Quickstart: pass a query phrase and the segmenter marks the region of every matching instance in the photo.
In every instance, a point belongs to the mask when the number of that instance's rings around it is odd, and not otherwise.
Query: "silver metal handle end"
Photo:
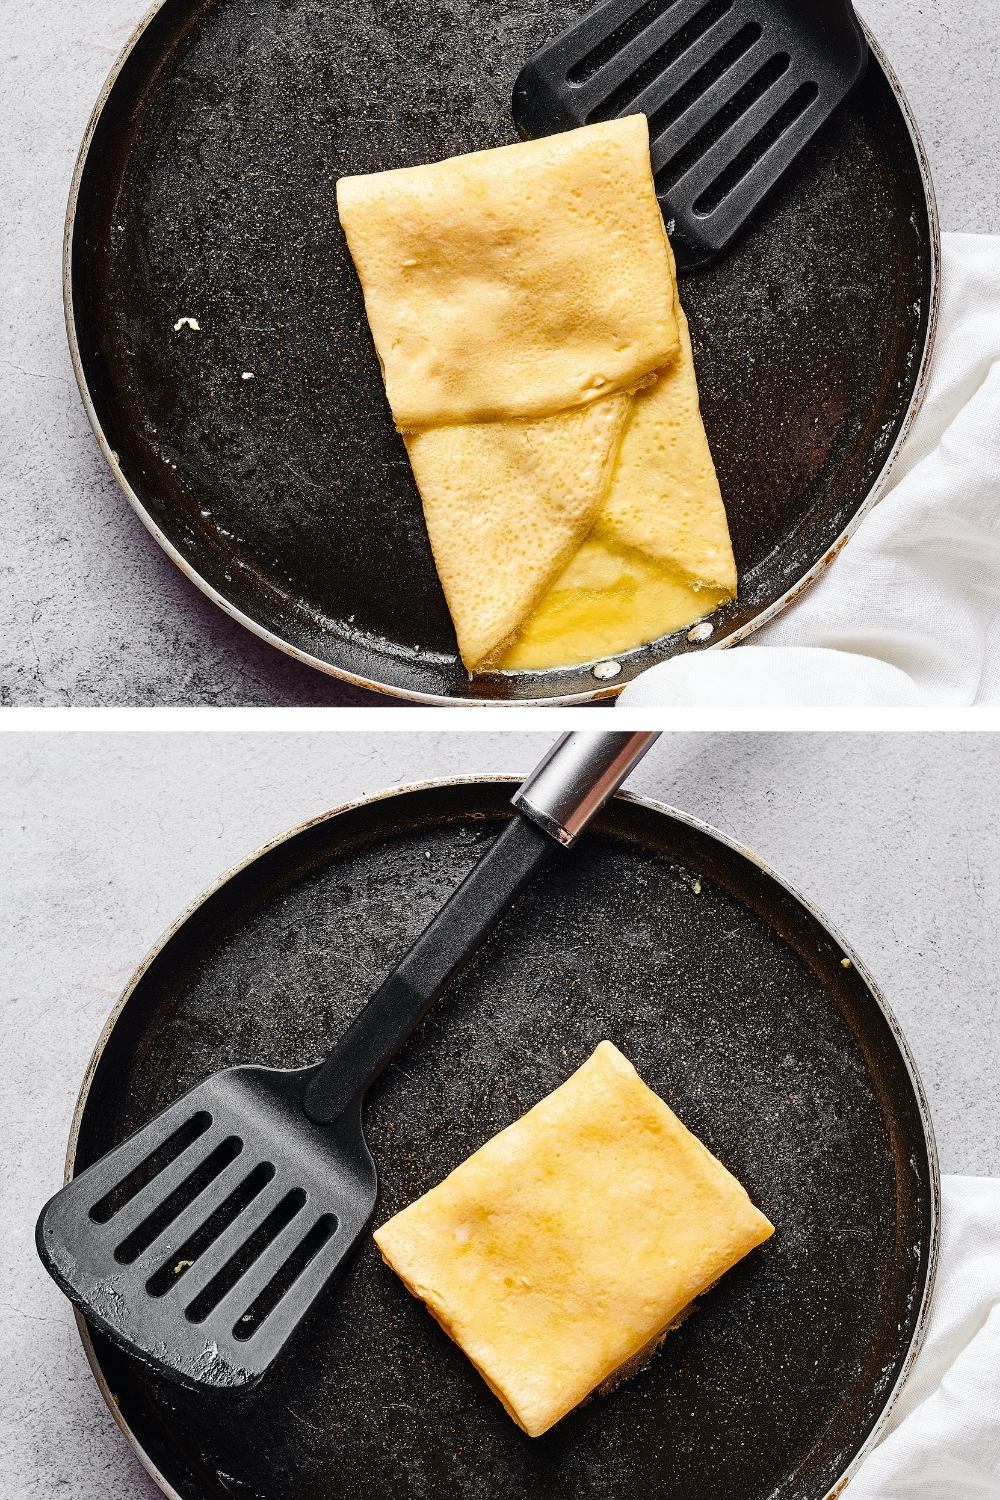
[[[513,806],[566,847],[572,846],[606,801],[612,796],[658,736],[660,732],[597,732],[574,731],[563,734],[511,799]]]

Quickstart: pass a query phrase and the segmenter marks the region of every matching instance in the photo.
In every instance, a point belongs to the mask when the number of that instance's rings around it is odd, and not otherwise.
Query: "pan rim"
[[[683,824],[745,858],[803,908],[838,945],[860,975],[886,1023],[903,1062],[917,1105],[928,1163],[930,1206],[930,1228],[926,1275],[914,1330],[900,1372],[870,1433],[845,1470],[827,1492],[823,1500],[835,1500],[880,1439],[925,1338],[937,1272],[940,1235],[940,1173],[933,1125],[921,1079],[904,1033],[877,983],[850,943],[812,902],[752,849],[696,817],[659,800],[620,790],[614,798]],[[306,819],[264,843],[235,864],[203,890],[159,936],[131,975],[102,1029],[84,1073],[70,1125],[63,1182],[71,1181],[83,1115],[96,1070],[113,1030],[143,976],[188,919],[232,879],[260,859],[308,829],[379,801],[447,787],[487,784],[520,785],[523,775],[495,773],[426,779],[393,787],[346,802]],[[74,1308],[74,1315],[84,1351],[99,1389],[115,1421],[148,1474],[169,1500],[185,1500],[158,1468],[124,1418],[100,1364],[84,1317]]]
[[[71,361],[84,408],[104,459],[134,512],[165,554],[200,591],[241,626],[274,647],[311,668],[366,690],[429,706],[481,708],[515,708],[576,706],[618,696],[627,684],[599,686],[585,692],[520,699],[469,698],[423,692],[369,679],[307,653],[244,613],[198,573],[164,533],[131,486],[103,430],[88,388],[77,336],[72,283],[73,243],[79,192],[91,145],[101,117],[126,61],[157,14],[171,0],[156,0],[125,44],[106,79],[92,111],[77,156],[68,196],[63,245],[63,304]],[[934,189],[927,157],[913,113],[896,75],[866,23],[858,18],[869,47],[881,68],[900,109],[915,152],[927,213],[931,287],[927,326],[914,389],[894,444],[866,497],[824,555],[778,599],[734,632],[706,646],[707,650],[731,649],[774,620],[818,579],[850,539],[863,519],[882,497],[902,447],[925,396],[937,328],[940,298],[940,230]]]

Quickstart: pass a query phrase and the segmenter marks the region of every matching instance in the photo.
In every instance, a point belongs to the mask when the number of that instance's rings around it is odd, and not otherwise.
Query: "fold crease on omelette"
[[[691,623],[735,595],[736,575],[724,509],[700,415],[690,340],[650,169],[647,119],[638,114],[527,143],[337,182],[339,212],[359,277],[394,419],[402,433],[421,497],[434,557],[467,669],[540,670],[625,651]]]
[[[737,576],[725,509],[701,416],[688,322],[678,299],[676,307],[681,347],[673,363],[652,386],[636,392],[630,421],[625,432],[610,485],[596,521],[594,534],[631,547],[689,578],[694,588],[711,588],[731,597],[736,593]]]
[[[645,1083],[619,1050],[604,1040],[582,1067],[527,1114],[490,1140],[439,1184],[376,1230],[374,1238],[387,1263],[466,1354],[510,1415],[531,1436],[540,1436],[595,1390],[639,1367],[691,1303],[774,1231],[740,1184]]]
[[[681,344],[675,360],[654,383],[635,393],[609,485],[587,539],[531,615],[525,615],[519,631],[497,664],[505,670],[538,670],[624,652],[691,625],[736,596],[737,574],[724,505],[700,412],[692,349],[686,317],[678,299],[675,304]]]
[[[591,528],[608,487],[623,430],[630,414],[630,396],[620,393],[580,409],[534,422],[501,422],[442,427],[404,437],[420,493],[435,562],[455,627],[463,662],[475,664],[496,653],[511,638],[579,548]]]

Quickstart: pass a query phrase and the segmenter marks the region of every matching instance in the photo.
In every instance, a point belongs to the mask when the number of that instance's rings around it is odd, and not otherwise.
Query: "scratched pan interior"
[[[867,1441],[908,1357],[933,1262],[936,1172],[932,1139],[901,1041],[857,968],[842,968],[843,945],[777,878],[708,830],[649,803],[618,797],[575,853],[556,856],[371,1092],[364,1125],[382,1178],[377,1224],[413,1200],[567,1077],[607,1037],[742,1182],[778,1231],[720,1282],[645,1369],[533,1441],[517,1428],[468,1361],[384,1264],[367,1234],[281,1362],[251,1396],[187,1392],[164,1381],[93,1333],[94,1358],[120,1418],[168,1491],[190,1500],[248,1495],[259,1500],[509,1499],[696,1500],[820,1500]],[[106,1040],[82,1112],[75,1166],[83,1167],[212,1070],[247,1060],[292,1068],[317,1060],[508,817],[511,781],[432,784],[361,805],[295,832],[220,885],[169,938],[137,983]]]
[[[355,273],[336,217],[334,193],[338,176],[413,164],[512,141],[511,85],[524,60],[586,6],[541,0],[167,0],[136,42],[101,111],[80,179],[71,239],[71,337],[83,394],[130,499],[178,563],[248,626],[323,668],[406,697],[549,702],[614,692],[654,661],[694,648],[683,631],[624,657],[615,686],[600,688],[588,668],[473,677],[462,668],[404,448],[393,427]],[[749,233],[717,268],[684,282],[706,425],[728,510],[741,581],[739,599],[716,617],[715,643],[742,634],[812,574],[857,515],[891,452],[918,386],[935,288],[936,233],[931,196],[902,103],[874,54],[861,88],[819,133]],[[190,315],[202,330],[174,332],[174,323]]]

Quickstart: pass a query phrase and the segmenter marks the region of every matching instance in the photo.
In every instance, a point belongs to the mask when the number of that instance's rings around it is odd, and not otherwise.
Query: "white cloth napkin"
[[[859,1469],[845,1493],[854,1500],[1000,1500],[1000,1179],[950,1176],[942,1178],[942,1212],[939,1268],[925,1341],[889,1420],[887,1433]]]
[[[940,319],[927,394],[893,470],[890,488],[843,551],[805,596],[741,648],[687,654],[652,668],[628,685],[617,701],[622,706],[906,706],[967,705],[1000,701],[1000,237],[950,233],[942,237],[942,289]]]

